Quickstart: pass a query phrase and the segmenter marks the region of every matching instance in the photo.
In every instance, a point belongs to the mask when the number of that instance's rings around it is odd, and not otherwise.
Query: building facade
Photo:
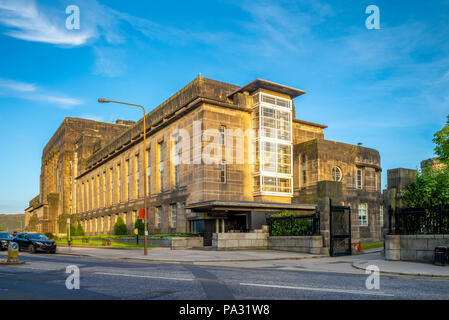
[[[112,233],[117,217],[122,217],[131,232],[146,197],[150,233],[169,233],[193,231],[201,233],[208,245],[214,232],[245,231],[259,228],[266,223],[266,215],[286,210],[294,212],[306,211],[315,205],[318,196],[312,189],[322,180],[335,181],[344,185],[345,201],[359,208],[359,203],[368,203],[361,221],[368,230],[367,238],[378,238],[379,207],[370,201],[380,201],[380,160],[378,151],[324,140],[324,125],[295,119],[295,99],[306,92],[260,79],[241,87],[197,76],[193,81],[146,115],[147,144],[143,146],[143,119],[97,142],[83,134],[78,135],[71,154],[75,164],[72,207],[87,234]],[[147,176],[147,195],[144,194],[144,176]]]
[[[132,123],[119,121],[115,124],[76,118],[66,118],[49,141],[43,150],[40,180],[40,194],[30,201],[29,206],[25,211],[28,230],[33,231],[58,234],[66,232],[67,218],[75,215],[77,211],[76,204],[76,177],[83,168],[85,159],[103,145],[107,144],[109,140],[121,133]],[[83,146],[83,153],[75,152],[81,142]]]

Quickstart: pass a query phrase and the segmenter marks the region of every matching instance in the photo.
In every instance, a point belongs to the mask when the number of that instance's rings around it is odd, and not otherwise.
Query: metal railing
[[[320,216],[318,211],[314,214],[310,215],[294,215],[283,217],[267,217],[267,223],[269,227],[269,232],[270,236],[305,236],[320,235]]]
[[[440,206],[421,208],[396,208],[394,211],[390,206],[389,211],[389,233],[392,234],[408,235],[429,234],[427,235],[436,234],[449,234],[449,206],[438,205]]]

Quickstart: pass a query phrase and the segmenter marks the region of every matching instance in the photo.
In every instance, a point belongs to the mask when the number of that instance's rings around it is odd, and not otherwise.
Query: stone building
[[[299,179],[294,179],[294,194],[293,201],[299,203],[312,203],[321,204],[322,209],[328,205],[321,202],[329,198],[336,204],[351,207],[352,212],[351,217],[352,235],[353,239],[360,239],[366,241],[374,241],[382,238],[383,213],[381,186],[381,177],[380,156],[378,150],[326,140],[319,138],[296,144],[294,148],[294,176]],[[326,184],[322,183],[327,181],[335,182]]]
[[[25,210],[28,229],[34,231],[57,234],[66,232],[67,218],[76,214],[76,196],[75,182],[76,177],[84,168],[85,159],[108,142],[108,141],[122,132],[134,123],[127,123],[120,120],[115,124],[76,118],[66,118],[44,148],[42,155],[42,162],[40,180],[40,193],[30,203],[29,207]],[[82,153],[75,152],[78,146],[82,142]],[[36,225],[29,226],[30,218]]]
[[[356,236],[370,239],[379,238],[380,160],[378,151],[324,140],[325,125],[295,119],[295,99],[305,93],[301,90],[259,79],[241,87],[201,77],[198,77],[146,115],[147,145],[143,146],[143,119],[130,126],[111,124],[109,129],[95,137],[84,133],[74,134],[70,152],[74,170],[71,175],[74,180],[72,201],[66,203],[57,198],[62,208],[72,207],[87,234],[112,233],[117,218],[121,215],[131,232],[145,198],[149,210],[149,233],[167,233],[195,231],[204,235],[206,245],[211,243],[213,232],[243,231],[257,229],[266,223],[266,214],[288,210],[294,212],[310,211],[321,197],[316,186],[323,181],[333,181],[343,192],[336,201],[354,206],[356,214],[362,212],[362,218],[355,217],[354,231]],[[54,177],[50,175],[59,162],[51,162],[54,157],[61,158],[61,150],[50,158],[50,147],[45,147],[43,161],[43,172],[49,172],[49,184],[41,187],[41,196],[62,192],[61,184],[51,183]],[[147,194],[144,195],[144,175],[147,175]],[[363,221],[363,226],[359,229],[358,221]]]

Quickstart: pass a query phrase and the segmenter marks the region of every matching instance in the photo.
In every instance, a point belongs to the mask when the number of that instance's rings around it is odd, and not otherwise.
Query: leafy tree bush
[[[144,235],[144,232],[145,224],[143,219],[137,219],[135,223],[135,228],[139,229],[138,230],[138,234],[140,235]],[[148,228],[147,229],[148,231]]]
[[[431,166],[428,166],[418,173],[415,180],[409,184],[404,192],[404,200],[407,205],[411,207],[424,207],[440,205],[449,205],[449,167],[447,166],[439,169]]]
[[[446,164],[449,165],[449,116],[448,114],[446,125],[439,131],[434,134],[434,138],[433,141],[436,145],[434,150],[438,157],[441,162]]]
[[[78,236],[84,236],[85,234],[85,232],[80,223],[78,223],[78,226],[77,224],[75,235]]]
[[[306,235],[312,235],[313,231],[313,219],[294,219],[291,227],[291,219],[274,219],[272,223],[271,230],[273,236],[283,236]],[[285,218],[297,216],[291,212],[287,211],[283,211],[283,212],[271,215],[270,214],[270,218]]]
[[[128,232],[127,227],[122,218],[120,217],[119,216],[114,226],[114,234],[117,235],[126,235]]]

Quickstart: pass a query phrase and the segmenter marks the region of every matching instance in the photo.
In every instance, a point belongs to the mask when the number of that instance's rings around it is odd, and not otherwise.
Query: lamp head
[[[110,101],[106,99],[102,98],[99,98],[98,101],[100,103],[109,103]]]

